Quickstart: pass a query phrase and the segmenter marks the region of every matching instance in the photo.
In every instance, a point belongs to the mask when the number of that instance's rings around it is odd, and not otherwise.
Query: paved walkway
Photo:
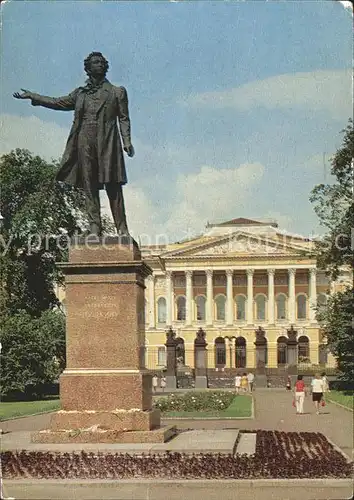
[[[272,429],[288,431],[300,431],[321,432],[343,450],[348,456],[352,457],[353,413],[349,411],[330,403],[323,408],[320,415],[316,415],[310,395],[305,398],[304,415],[299,416],[295,414],[295,410],[292,406],[293,392],[289,393],[281,389],[259,389],[254,393],[255,407],[255,419],[219,420],[165,420],[164,424],[174,424],[180,428],[211,429],[224,429],[228,428],[247,429]],[[31,431],[49,428],[50,414],[42,415],[1,422],[0,427],[5,431]]]

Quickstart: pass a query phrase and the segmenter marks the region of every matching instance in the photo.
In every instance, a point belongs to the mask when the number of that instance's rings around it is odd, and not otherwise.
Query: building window
[[[166,323],[166,309],[167,311],[166,304],[166,300],[164,297],[160,297],[158,300],[157,304],[158,314],[158,322],[159,324],[163,324]]]
[[[246,339],[243,337],[238,337],[236,338],[235,347],[235,364],[236,368],[245,368],[246,366]]]
[[[183,296],[179,296],[176,301],[177,307],[177,320],[180,321],[185,321],[186,319],[186,298]]]
[[[159,347],[158,350],[157,354],[158,356],[158,363],[156,363],[160,366],[165,366],[166,364],[166,351],[165,347]]]
[[[278,320],[282,320],[286,319],[286,296],[283,294],[279,294],[276,298],[276,316]]]
[[[298,340],[298,363],[309,363],[310,361],[309,343],[309,339],[305,336],[300,336]]]
[[[205,296],[204,296],[201,295],[197,296],[195,300],[196,306],[196,319],[199,321],[205,321],[206,317],[206,300]]]
[[[279,365],[283,365],[287,363],[287,338],[284,336],[282,336],[278,338],[277,343],[277,364]]]
[[[219,295],[215,298],[216,312],[216,319],[219,320],[224,321],[225,319],[225,315],[226,297],[223,295]]]
[[[256,310],[256,319],[261,321],[266,319],[266,299],[264,295],[257,295],[256,300],[255,298]]]
[[[214,343],[215,351],[215,366],[218,367],[224,367],[226,364],[226,354],[225,339],[221,337],[217,337],[219,338],[216,338]]]
[[[297,298],[297,319],[302,320],[302,319],[306,319],[307,315],[307,297],[304,295],[298,295]]]
[[[245,296],[241,295],[238,295],[236,298],[236,316],[237,320],[245,320],[246,318],[246,300]]]

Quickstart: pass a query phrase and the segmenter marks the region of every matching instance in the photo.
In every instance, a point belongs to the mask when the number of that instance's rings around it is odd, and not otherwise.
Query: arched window
[[[225,339],[221,337],[217,337],[214,342],[215,350],[215,366],[218,367],[224,367],[226,363],[226,354]]]
[[[245,296],[241,295],[237,295],[236,298],[236,316],[237,320],[245,320],[246,318],[246,300]]]
[[[259,320],[265,320],[266,316],[266,299],[264,295],[257,295],[256,300],[255,298],[256,310],[256,319]]]
[[[286,319],[286,296],[283,294],[278,294],[276,298],[276,316],[278,320],[281,320]]]
[[[160,297],[157,302],[158,322],[159,324],[163,324],[166,323],[166,300],[164,297]]]
[[[166,348],[164,347],[158,347],[158,365],[161,366],[165,366],[166,364]]]
[[[176,346],[176,356],[177,364],[184,365],[185,365],[185,348],[184,339],[180,337],[179,336],[176,340],[177,345]]]
[[[226,297],[223,295],[219,295],[215,298],[216,312],[216,319],[219,320],[225,320],[225,315]]]
[[[302,294],[297,296],[297,319],[301,320],[302,319],[306,319],[307,315],[307,297],[304,295]]]
[[[246,339],[243,337],[238,337],[236,338],[235,347],[235,364],[236,368],[245,368],[246,366]]]
[[[201,321],[205,321],[206,317],[206,300],[205,296],[200,295],[195,298],[196,308],[196,319]]]
[[[180,321],[185,321],[186,319],[186,298],[183,296],[178,296],[176,300],[177,310],[177,320]]]
[[[309,339],[305,336],[300,336],[298,340],[298,363],[308,363],[310,362],[309,343]]]
[[[283,365],[287,363],[287,338],[284,336],[282,336],[277,339],[277,364],[279,365]]]

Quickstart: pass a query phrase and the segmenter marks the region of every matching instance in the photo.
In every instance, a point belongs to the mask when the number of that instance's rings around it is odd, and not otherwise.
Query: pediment
[[[203,241],[195,242],[195,244],[186,248],[178,248],[164,254],[160,257],[203,257],[238,256],[252,255],[254,256],[271,255],[299,255],[300,252],[304,252],[304,246],[286,244],[270,238],[261,237],[247,233],[242,232],[238,232],[228,236],[216,237],[208,241]]]

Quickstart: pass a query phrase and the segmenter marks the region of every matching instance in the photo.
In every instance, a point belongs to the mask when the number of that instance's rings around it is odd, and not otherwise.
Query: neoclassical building
[[[264,365],[272,369],[294,361],[289,359],[289,345],[292,344],[292,356],[298,364],[335,366],[335,360],[327,348],[315,316],[315,306],[325,306],[328,295],[351,279],[349,273],[344,273],[336,283],[330,283],[324,272],[317,270],[315,259],[310,255],[314,245],[309,239],[280,230],[276,222],[265,222],[240,218],[218,224],[208,224],[204,234],[193,239],[166,245],[141,246],[143,259],[154,271],[145,282],[146,366],[153,370],[163,369],[166,362],[165,342],[167,328],[172,327],[176,332],[179,344],[179,351],[185,365],[194,367],[194,342],[197,330],[201,327],[206,331],[208,368],[255,368],[259,360],[256,339],[256,330],[260,330]]]

